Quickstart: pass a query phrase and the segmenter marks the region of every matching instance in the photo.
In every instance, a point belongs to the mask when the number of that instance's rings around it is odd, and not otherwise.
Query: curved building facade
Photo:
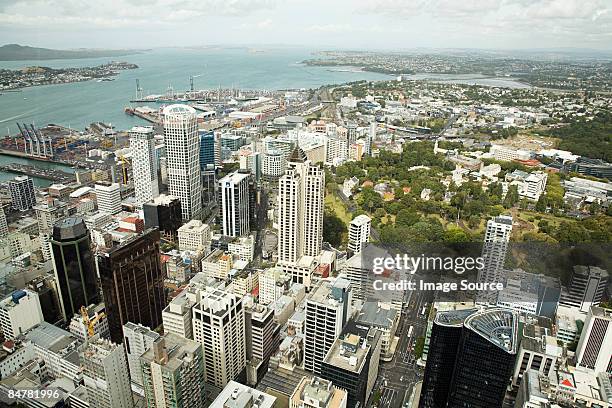
[[[433,325],[427,362],[419,404],[419,408],[457,408],[461,407],[482,408],[501,408],[513,370],[517,352],[518,314],[513,311],[496,308],[482,311],[472,310],[442,312],[437,315]]]

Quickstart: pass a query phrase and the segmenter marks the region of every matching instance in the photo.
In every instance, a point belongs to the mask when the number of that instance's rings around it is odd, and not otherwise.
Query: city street
[[[424,307],[427,308],[429,300],[425,292],[412,292],[402,314],[396,335],[399,340],[393,360],[389,362],[381,362],[378,379],[373,391],[380,390],[381,396],[377,405],[370,399],[370,406],[377,406],[381,408],[400,408],[409,397],[415,384],[422,379],[423,368],[417,366],[414,351],[415,343],[418,337],[425,336],[427,325],[427,316],[422,313]],[[412,333],[408,335],[412,326]]]

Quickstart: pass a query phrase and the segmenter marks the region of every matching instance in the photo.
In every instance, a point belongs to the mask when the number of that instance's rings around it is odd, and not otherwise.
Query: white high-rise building
[[[163,110],[164,142],[166,147],[167,169],[169,193],[174,196],[179,197],[181,203],[182,217],[184,221],[200,218],[202,206],[202,192],[200,162],[198,129],[195,109],[186,105],[177,104],[168,106]]]
[[[376,137],[377,127],[377,123],[375,122],[371,122],[373,123],[370,123],[369,131],[367,135],[365,141],[364,152],[367,156],[372,154],[372,146],[374,141]]]
[[[129,131],[130,147],[132,154],[132,164],[136,203],[140,205],[150,201],[159,195],[158,174],[158,164],[155,151],[154,132],[152,127],[146,127],[138,126],[133,128]]]
[[[291,276],[283,271],[281,268],[274,267],[264,271],[259,277],[259,303],[266,305],[277,301],[289,288],[291,284]]]
[[[123,344],[126,350],[127,359],[132,383],[137,386],[133,388],[142,390],[143,384],[143,378],[140,363],[140,358],[145,352],[151,348],[153,344],[160,336],[159,334],[147,327],[140,324],[136,324],[128,321],[123,327],[123,331],[124,339]]]
[[[204,355],[204,381],[217,387],[223,388],[230,381],[235,379],[243,370],[246,366],[245,321],[245,314],[242,299],[235,295],[218,289],[208,288],[206,292],[202,293],[201,301],[192,308],[193,337],[195,341],[202,344]]]
[[[15,291],[11,295],[0,301],[0,327],[6,340],[13,340],[26,331],[40,323],[44,320],[40,303],[38,293],[25,288],[24,290]]]
[[[111,214],[116,214],[121,212],[121,200],[120,185],[117,183],[110,184],[96,184],[95,187],[96,199],[99,211],[104,213]]]
[[[354,253],[360,252],[363,244],[369,242],[370,236],[371,222],[371,218],[364,214],[361,214],[353,219],[349,224],[348,239],[348,249]]]
[[[9,190],[13,208],[19,211],[25,211],[31,209],[36,204],[36,200],[33,182],[32,178],[25,176],[18,176],[8,182]]]
[[[316,257],[320,254],[322,247],[325,179],[323,170],[309,162],[301,149],[296,148],[289,158],[288,168],[284,176],[279,179],[278,208],[278,260],[280,266],[296,265],[303,256]],[[310,279],[305,276],[293,276],[294,282],[307,284]]]
[[[249,214],[249,184],[250,174],[246,173],[235,172],[226,176],[219,180],[220,201],[220,205],[222,217],[222,227],[223,235],[235,237],[247,235],[250,231]]]
[[[6,215],[2,206],[0,204],[0,238],[5,238],[7,237],[9,232],[8,227],[7,218],[6,220]]]
[[[83,370],[83,382],[87,391],[88,399],[91,408],[130,408],[134,406],[131,392],[129,371],[124,347],[113,343],[108,340],[94,337],[85,344],[81,351],[80,359]]]
[[[577,369],[592,370],[595,374],[605,372],[612,375],[612,310],[596,307],[591,307],[587,316],[579,342],[576,351],[576,365]]]
[[[501,215],[488,221],[485,233],[482,255],[484,266],[479,272],[478,281],[486,283],[496,283],[503,282],[503,269],[506,257],[509,242],[512,230],[513,220],[511,215]],[[492,292],[480,293],[479,296],[483,301],[496,302],[496,294]]]
[[[333,280],[322,280],[315,286],[306,299],[304,337],[304,369],[320,375],[322,363],[332,345],[341,333],[342,329],[351,315],[351,304],[352,300],[351,285],[349,281],[341,276]]]
[[[177,230],[178,234],[179,249],[182,251],[188,250],[195,251],[202,251],[210,245],[211,235],[210,226],[199,220],[192,220],[182,226]]]

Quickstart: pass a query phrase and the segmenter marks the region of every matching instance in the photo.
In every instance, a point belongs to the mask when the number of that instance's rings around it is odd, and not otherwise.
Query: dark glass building
[[[70,217],[61,220],[54,224],[50,242],[51,246],[55,277],[62,318],[69,321],[74,314],[79,312],[80,307],[100,302],[93,256],[91,249],[89,233],[82,218]]]
[[[337,387],[347,390],[347,408],[366,407],[369,396],[373,389],[378,374],[381,349],[380,331],[375,328],[370,328],[357,324],[353,321],[348,321],[341,334],[331,347],[321,365],[321,377],[331,381]]]
[[[160,195],[150,202],[143,204],[143,210],[144,214],[145,228],[158,228],[160,233],[163,238],[171,241],[176,242],[177,238],[178,230],[182,225],[182,220],[181,205],[180,201],[177,197],[165,195]]]
[[[153,228],[131,238],[126,241],[99,254],[97,258],[98,267],[112,341],[116,343],[121,343],[123,338],[122,326],[129,321],[138,324],[142,324],[152,329],[157,328],[162,322],[161,313],[165,305],[165,296],[163,284],[164,278],[161,266],[159,246],[160,236],[158,229]]]
[[[213,131],[199,130],[199,135],[200,147],[199,151],[200,161],[200,167],[201,171],[207,170],[208,165],[215,165],[215,137]]]
[[[518,316],[516,312],[500,309],[491,309],[482,311],[471,310],[442,312],[437,315],[432,328],[429,350],[419,405],[420,408],[457,408],[461,407],[482,408],[502,408],[507,387],[513,371],[517,350]]]

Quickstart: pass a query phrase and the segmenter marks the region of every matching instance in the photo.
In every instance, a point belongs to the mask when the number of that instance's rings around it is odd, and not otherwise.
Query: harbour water
[[[136,95],[136,78],[146,94],[164,94],[170,85],[176,92],[189,89],[189,77],[194,75],[194,88],[199,89],[215,89],[220,86],[225,88],[264,89],[311,88],[327,84],[333,84],[366,79],[371,80],[390,79],[388,75],[358,71],[352,72],[331,71],[323,67],[309,67],[299,62],[311,57],[310,51],[292,48],[251,50],[244,48],[211,48],[189,49],[164,48],[151,50],[143,53],[119,57],[114,59],[137,64],[139,69],[121,71],[114,81],[96,82],[92,81],[25,88],[20,92],[7,92],[0,96],[0,135],[5,136],[7,132],[16,133],[16,121],[31,123],[42,126],[52,122],[80,130],[96,120],[111,124],[119,130],[125,130],[136,124],[144,123],[140,119],[126,115],[123,110]],[[0,67],[14,69],[26,66],[39,65],[56,68],[79,66],[94,66],[108,62],[111,58],[35,61],[16,61],[0,62]]]

